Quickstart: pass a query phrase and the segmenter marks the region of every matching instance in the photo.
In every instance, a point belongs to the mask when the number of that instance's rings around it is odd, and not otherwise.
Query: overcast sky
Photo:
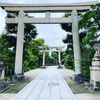
[[[63,30],[61,28],[59,24],[35,24],[36,27],[39,34],[37,37],[38,38],[44,38],[45,40],[45,44],[52,46],[62,46],[66,44],[63,44],[62,40],[64,37],[65,35],[66,37],[66,32]],[[0,0],[0,2],[7,3],[15,3],[30,4],[36,4],[51,3],[72,3],[81,2],[96,1],[94,0]],[[5,24],[5,20],[6,12],[0,8],[0,32],[1,34],[4,29]],[[54,14],[51,16],[56,17],[61,17],[64,15],[62,14]],[[34,15],[38,17],[41,15]],[[97,0],[99,1],[100,1],[100,0]]]

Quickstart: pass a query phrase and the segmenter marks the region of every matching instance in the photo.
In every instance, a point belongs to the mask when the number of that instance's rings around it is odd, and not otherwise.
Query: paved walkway
[[[76,100],[75,96],[74,95],[67,84],[66,83],[62,76],[61,75],[57,70],[57,67],[55,66],[48,66],[46,70],[40,74],[34,79],[24,88],[12,99],[10,100]]]

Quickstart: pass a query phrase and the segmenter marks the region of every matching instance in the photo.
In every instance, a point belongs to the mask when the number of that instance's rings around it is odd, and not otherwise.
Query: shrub
[[[24,67],[24,72],[31,70],[30,67]]]

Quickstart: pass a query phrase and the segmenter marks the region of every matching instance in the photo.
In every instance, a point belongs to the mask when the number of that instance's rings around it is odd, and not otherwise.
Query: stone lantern
[[[96,51],[92,60],[92,66],[90,68],[90,84],[94,85],[93,86],[93,90],[96,89],[96,90],[100,90],[100,43],[96,43],[94,46],[95,51]]]

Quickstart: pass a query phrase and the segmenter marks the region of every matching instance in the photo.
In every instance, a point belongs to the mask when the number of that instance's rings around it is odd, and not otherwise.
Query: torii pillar
[[[80,46],[79,36],[78,27],[78,18],[76,9],[75,8],[72,12],[72,16],[71,14],[72,18],[72,27],[73,41],[73,47],[74,51],[73,49],[74,53],[74,58],[75,70],[76,74],[81,74],[81,59]]]
[[[58,53],[59,63],[61,66],[61,57],[60,50],[59,48]]]
[[[23,22],[25,15],[23,11],[24,10],[21,10],[19,11],[18,22],[18,27],[17,38],[16,51],[15,64],[15,74],[18,75],[23,73],[22,69],[24,68],[22,68],[23,62],[23,49],[24,35],[24,20]]]
[[[45,50],[43,50],[43,68],[45,65]]]

